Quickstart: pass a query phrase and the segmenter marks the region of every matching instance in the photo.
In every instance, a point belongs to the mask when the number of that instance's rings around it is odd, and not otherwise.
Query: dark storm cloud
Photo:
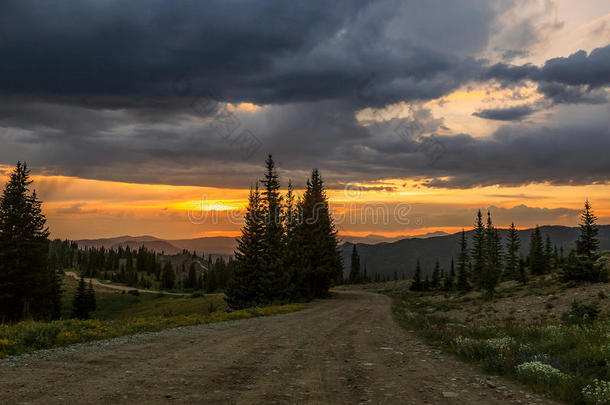
[[[450,179],[443,179],[438,176],[427,184],[433,187],[462,187],[483,186],[495,184],[512,185],[520,185],[535,182],[548,182],[552,184],[572,184],[576,185],[609,183],[610,179],[610,164],[605,151],[610,150],[610,128],[607,122],[607,109],[601,108],[594,114],[572,111],[565,111],[566,117],[542,124],[516,124],[500,127],[491,137],[475,138],[466,135],[454,137],[438,137],[437,140],[442,143],[446,152],[435,168],[447,173]]]
[[[492,109],[484,109],[480,111],[473,113],[473,115],[481,118],[494,120],[507,121],[517,121],[535,112],[537,109],[530,105],[522,105],[513,107]]]
[[[478,58],[501,22],[497,19],[512,1],[402,1],[396,0],[333,2],[320,1],[267,3],[228,1],[191,2],[181,1],[66,1],[62,2],[0,1],[0,163],[26,159],[47,172],[88,178],[147,183],[243,187],[255,180],[266,153],[274,153],[283,177],[292,177],[300,187],[312,167],[320,167],[330,187],[340,187],[348,181],[370,181],[393,177],[417,177],[431,179],[428,184],[456,187],[484,184],[519,184],[547,180],[558,183],[607,181],[609,164],[597,156],[608,147],[607,118],[586,120],[573,125],[507,126],[488,138],[436,135],[447,128],[424,108],[413,112],[408,120],[391,119],[384,123],[359,123],[355,114],[362,108],[404,101],[416,103],[440,97],[472,81],[495,79],[510,85],[526,79],[538,82],[540,91],[555,104],[600,101],[607,81],[607,48],[550,61],[543,66],[498,64],[491,66]],[[227,107],[215,101],[250,102],[265,106],[254,113],[234,111],[230,123],[219,122],[219,110]],[[507,111],[480,110],[481,118],[517,119],[528,114],[527,106]],[[260,141],[260,147],[245,155],[242,133]],[[567,72],[582,69],[574,80]]]
[[[506,84],[512,84],[525,80],[530,80],[538,83],[538,89],[552,104],[569,103],[582,103],[597,104],[607,102],[607,96],[604,89],[610,85],[610,45],[595,49],[588,55],[582,50],[565,57],[560,57],[547,60],[543,66],[539,67],[529,64],[518,66],[501,63],[496,64],[485,70],[481,77],[486,80],[495,79]]]
[[[198,97],[210,95],[222,101],[247,101],[261,104],[312,101],[341,98],[359,102],[358,88],[371,72],[377,72],[376,93],[369,103],[382,103],[390,97],[407,100],[436,98],[453,90],[471,77],[477,66],[472,56],[485,46],[496,12],[494,3],[481,0],[442,2],[423,3],[399,0],[332,2],[321,1],[264,3],[241,1],[217,1],[199,2],[147,0],[94,2],[90,1],[68,1],[60,3],[18,0],[1,2],[0,11],[0,87],[5,93],[30,96],[95,107],[132,108],[144,103],[156,105],[155,97]],[[176,89],[175,82],[187,77],[188,87]],[[436,28],[443,23],[443,35]]]

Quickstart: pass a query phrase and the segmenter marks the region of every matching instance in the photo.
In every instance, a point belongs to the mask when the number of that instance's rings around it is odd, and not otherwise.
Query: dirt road
[[[394,323],[390,309],[390,299],[384,296],[363,292],[339,292],[333,299],[316,302],[303,311],[284,315],[183,328],[104,343],[79,345],[48,354],[26,357],[16,366],[0,365],[0,403],[77,404],[104,403],[181,403],[194,404],[225,403],[253,404],[257,403],[384,404],[547,404],[554,403],[529,393],[525,388],[494,377],[488,382],[480,369],[453,359],[426,346],[415,336]]]
[[[136,290],[142,293],[161,293],[167,295],[171,295],[182,296],[187,294],[185,293],[172,293],[164,291],[156,290],[140,289],[140,288],[111,284],[104,283],[97,279],[93,278],[84,278],[85,282],[88,283],[91,281],[92,285],[96,288],[101,288],[120,291],[131,291]],[[81,276],[74,272],[66,271],[65,275],[79,280]]]

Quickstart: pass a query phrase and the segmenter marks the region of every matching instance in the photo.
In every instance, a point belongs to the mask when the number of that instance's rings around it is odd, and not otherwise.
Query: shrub
[[[588,385],[582,389],[582,394],[586,404],[593,405],[610,405],[610,382],[601,380],[595,379],[592,384]]]
[[[573,301],[569,312],[565,312],[562,316],[562,320],[568,324],[580,324],[594,322],[592,321],[596,320],[600,312],[599,306],[597,302],[586,303],[578,301]]]
[[[532,361],[523,363],[517,366],[516,370],[518,377],[527,383],[549,387],[563,383],[566,379],[570,378],[565,374],[548,364],[543,363],[539,361]]]
[[[140,294],[139,290],[135,289],[131,290],[129,290],[128,293],[135,296],[139,296]]]

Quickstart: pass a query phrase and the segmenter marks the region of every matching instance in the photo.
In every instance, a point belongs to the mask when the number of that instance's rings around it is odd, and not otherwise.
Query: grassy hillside
[[[433,292],[417,293],[408,290],[409,281],[388,282],[363,286],[365,288],[384,292],[394,298],[393,310],[397,321],[408,330],[416,332],[429,343],[466,361],[479,363],[487,373],[503,375],[516,379],[537,390],[574,404],[610,404],[610,311],[610,283],[585,284],[570,289],[549,275],[538,277],[525,286],[509,282],[502,283],[494,299],[486,300],[480,292],[458,293]]]

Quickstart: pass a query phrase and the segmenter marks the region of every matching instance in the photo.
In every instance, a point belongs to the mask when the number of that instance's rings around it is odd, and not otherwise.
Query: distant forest
[[[188,291],[199,290],[208,293],[224,290],[233,271],[236,262],[230,258],[226,261],[223,257],[193,253],[184,250],[181,254],[169,255],[160,254],[143,246],[137,249],[132,249],[128,246],[108,249],[101,247],[79,248],[77,242],[54,240],[50,243],[49,256],[50,264],[60,270],[75,270],[90,278],[98,278],[128,285],[135,288],[180,291]]]

